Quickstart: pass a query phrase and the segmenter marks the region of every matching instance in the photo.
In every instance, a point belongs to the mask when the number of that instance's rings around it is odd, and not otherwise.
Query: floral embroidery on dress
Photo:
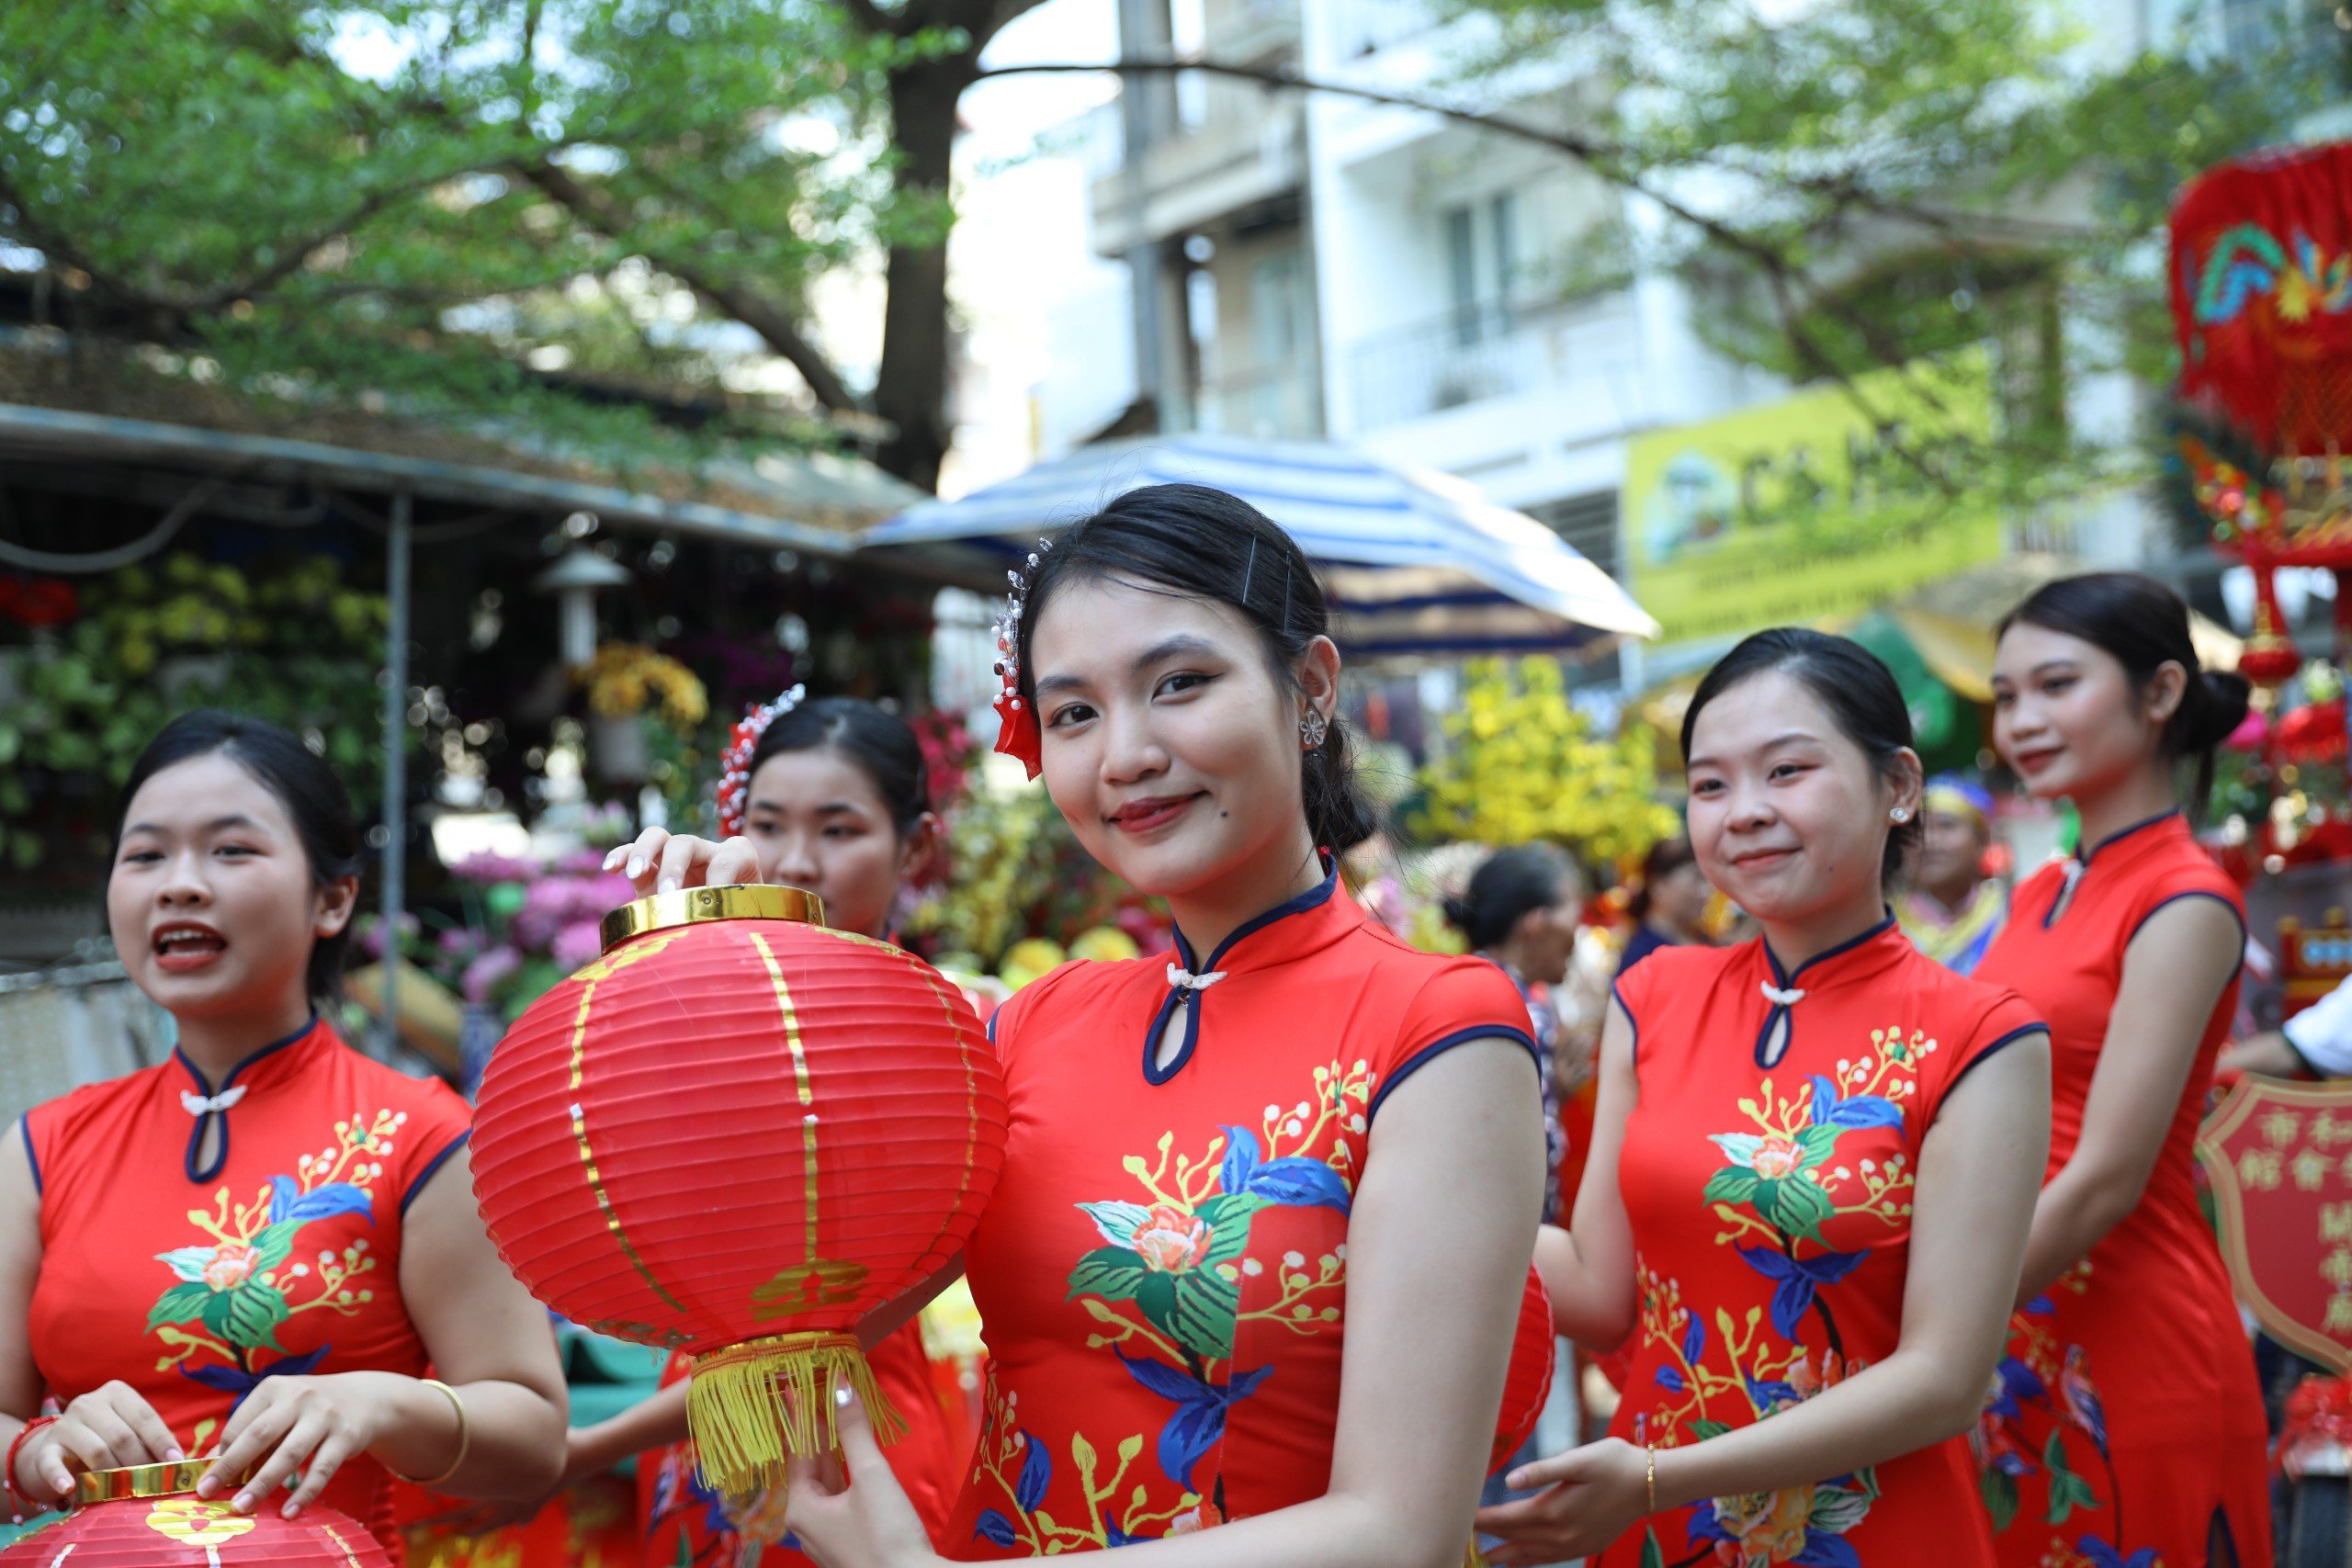
[[[331,1352],[331,1344],[300,1355],[288,1355],[277,1337],[279,1327],[301,1314],[324,1309],[348,1317],[373,1300],[373,1290],[358,1281],[378,1268],[366,1237],[318,1252],[315,1259],[292,1260],[301,1231],[315,1223],[355,1214],[372,1225],[373,1186],[380,1178],[407,1114],[380,1111],[334,1123],[334,1142],[318,1153],[299,1157],[294,1175],[275,1175],[249,1202],[238,1202],[225,1185],[216,1190],[211,1210],[192,1209],[187,1217],[209,1241],[155,1255],[175,1278],[151,1309],[148,1329],[167,1349],[156,1365],[243,1399],[269,1376],[307,1374]],[[256,1359],[265,1351],[277,1358],[263,1366]]]
[[[975,1533],[1003,1548],[1023,1547],[1034,1554],[1182,1533],[1223,1521],[1222,1478],[1195,1474],[1224,1437],[1229,1410],[1256,1392],[1274,1368],[1232,1366],[1238,1324],[1259,1321],[1306,1336],[1340,1322],[1345,1279],[1345,1243],[1313,1259],[1295,1249],[1275,1259],[1250,1255],[1252,1218],[1272,1207],[1325,1208],[1345,1217],[1351,1209],[1358,1157],[1352,1141],[1366,1129],[1374,1078],[1367,1062],[1316,1067],[1313,1100],[1266,1107],[1259,1128],[1224,1125],[1198,1157],[1175,1152],[1175,1134],[1161,1134],[1154,1161],[1128,1155],[1122,1167],[1141,1190],[1136,1197],[1080,1202],[1102,1244],[1080,1258],[1069,1272],[1068,1299],[1077,1301],[1101,1331],[1088,1335],[1089,1349],[1110,1349],[1132,1380],[1173,1408],[1153,1440],[1156,1468],[1178,1494],[1137,1477],[1114,1520],[1103,1508],[1130,1480],[1147,1437],[1133,1434],[1115,1444],[1116,1465],[1106,1466],[1091,1439],[1073,1433],[1069,1458],[1088,1496],[1088,1521],[1057,1520],[1041,1511],[1057,1460],[1019,1427],[1012,1393],[998,1401],[993,1387],[975,1477],[992,1477],[1012,1508],[982,1511]],[[1261,1279],[1272,1269],[1275,1292],[1264,1305],[1242,1309],[1243,1281]]]
[[[699,1554],[694,1529],[679,1529],[673,1568],[718,1568],[723,1557],[727,1568],[757,1568],[768,1545],[794,1551],[798,1543],[786,1527],[786,1491],[783,1488],[763,1489],[741,1503],[731,1502],[700,1478],[695,1447],[691,1441],[669,1445],[662,1450],[643,1529],[648,1537],[678,1516],[700,1514],[703,1529]]]
[[[1184,1534],[1204,1527],[1202,1497],[1190,1490],[1153,1509],[1148,1486],[1138,1482],[1120,1499],[1145,1441],[1142,1434],[1131,1434],[1115,1446],[1115,1464],[1106,1472],[1096,1446],[1081,1433],[1071,1434],[1068,1457],[1083,1494],[1086,1519],[1060,1521],[1044,1507],[1055,1472],[1055,1457],[1018,1424],[1017,1393],[1001,1392],[991,1367],[985,1393],[987,1423],[976,1454],[975,1480],[992,1480],[1012,1503],[1012,1513],[991,1507],[978,1514],[975,1534],[1003,1549],[1023,1549],[1031,1556],[1051,1555],[1075,1549],[1114,1547],[1154,1537]]]
[[[1980,1493],[1996,1535],[2017,1522],[2020,1506],[2019,1479],[2046,1470],[2049,1499],[2041,1524],[2063,1528],[2075,1510],[2104,1510],[2107,1498],[2121,1496],[2103,1408],[2084,1346],[2064,1341],[2050,1322],[2058,1313],[2050,1292],[2037,1296],[2012,1316],[2008,1348],[1997,1365],[1970,1442],[1979,1472]],[[2161,1568],[2153,1547],[2126,1553],[2098,1533],[2084,1534],[2070,1547],[2053,1527],[2048,1559],[2054,1568]],[[2091,1261],[2084,1258],[2056,1281],[2050,1291],[2080,1296],[2089,1290]],[[2048,1434],[2037,1450],[2027,1429],[2029,1413]],[[2086,1456],[2106,1480],[2106,1495],[2083,1470]],[[2120,1508],[2109,1522],[2116,1535],[2122,1535]]]
[[[1709,1175],[1699,1197],[1724,1227],[1713,1239],[1773,1285],[1768,1307],[1749,1307],[1740,1317],[1719,1306],[1707,1322],[1684,1303],[1679,1281],[1638,1265],[1641,1338],[1664,1351],[1652,1381],[1669,1401],[1635,1419],[1634,1441],[1668,1446],[1711,1438],[1794,1405],[1862,1370],[1866,1362],[1850,1359],[1826,1292],[1868,1259],[1874,1236],[1899,1239],[1911,1213],[1912,1162],[1902,1151],[1862,1156],[1846,1141],[1851,1134],[1901,1133],[1923,1062],[1940,1048],[1926,1032],[1892,1026],[1870,1031],[1870,1049],[1783,1088],[1769,1077],[1736,1104],[1749,1126],[1708,1135],[1724,1162]],[[1808,1568],[1860,1568],[1860,1557],[1844,1537],[1861,1523],[1881,1494],[1874,1471],[1867,1468],[1820,1483],[1699,1501],[1686,1509],[1684,1533],[1697,1552],[1679,1559],[1681,1566],[1709,1560],[1730,1568],[1791,1563]],[[1645,1531],[1642,1562],[1674,1568],[1654,1528]]]

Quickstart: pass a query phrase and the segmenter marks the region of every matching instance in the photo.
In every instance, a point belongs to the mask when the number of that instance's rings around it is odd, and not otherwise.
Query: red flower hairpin
[[[1021,761],[1030,780],[1037,779],[1041,771],[1042,737],[1035,709],[1019,694],[1018,630],[1031,581],[1017,570],[1006,573],[1012,587],[1003,616],[994,627],[1000,657],[994,668],[1001,678],[1001,688],[991,703],[1001,720],[994,751]],[[1050,541],[1041,539],[1036,549],[1027,556],[1025,569],[1033,574],[1040,564],[1041,553],[1050,548]]]
[[[752,761],[763,736],[774,722],[797,706],[805,695],[805,686],[796,684],[770,704],[753,705],[733,728],[721,759],[722,766],[716,792],[720,838],[739,837],[743,831],[744,799],[749,782]]]

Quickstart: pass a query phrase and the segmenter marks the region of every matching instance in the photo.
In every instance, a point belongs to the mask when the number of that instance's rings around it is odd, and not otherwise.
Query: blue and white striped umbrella
[[[859,545],[984,590],[1002,591],[1005,570],[1048,535],[1133,488],[1166,482],[1193,482],[1229,491],[1255,506],[1294,536],[1321,573],[1337,618],[1336,637],[1353,657],[1523,652],[1595,654],[1626,636],[1655,637],[1658,624],[1592,562],[1533,518],[1485,502],[1472,486],[1451,476],[1385,466],[1336,444],[1273,442],[1204,434],[1100,443],[953,502],[925,502],[867,531]]]

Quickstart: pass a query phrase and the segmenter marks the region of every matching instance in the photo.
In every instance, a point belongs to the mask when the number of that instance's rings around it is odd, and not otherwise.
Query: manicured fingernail
[[[184,1460],[185,1456],[183,1452],[176,1445],[167,1447],[164,1457],[166,1462],[178,1462]]]
[[[633,880],[643,874],[645,863],[641,856],[632,856],[628,860],[625,868],[625,874]]]
[[[616,846],[608,852],[602,863],[603,869],[609,871],[618,863],[626,852],[627,846]]]
[[[666,893],[678,890],[681,885],[680,878],[674,875],[665,875],[659,880],[658,891]]]
[[[835,1389],[834,1396],[837,1405],[846,1407],[852,1403],[853,1392],[848,1386],[844,1385]]]

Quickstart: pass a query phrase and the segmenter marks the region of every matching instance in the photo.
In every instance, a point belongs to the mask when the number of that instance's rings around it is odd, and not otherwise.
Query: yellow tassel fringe
[[[905,1434],[905,1424],[881,1394],[862,1348],[853,1336],[834,1333],[797,1333],[750,1340],[695,1358],[690,1373],[687,1411],[702,1476],[723,1495],[739,1496],[786,1483],[786,1460],[825,1454],[838,1446],[833,1389],[844,1383],[857,1393],[879,1442],[893,1443]]]

